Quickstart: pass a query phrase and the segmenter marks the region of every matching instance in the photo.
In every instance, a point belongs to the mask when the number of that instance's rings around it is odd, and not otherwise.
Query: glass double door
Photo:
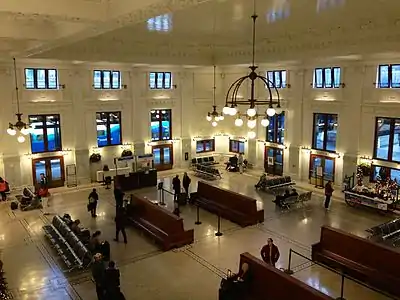
[[[152,151],[154,162],[154,167],[159,171],[167,170],[172,169],[173,165],[173,148],[172,144],[167,144],[163,145],[160,145],[152,146]]]
[[[329,181],[334,182],[335,168],[335,158],[319,155],[312,154],[310,157],[310,183],[319,186],[323,187]]]
[[[266,173],[269,174],[278,176],[282,176],[283,174],[283,149],[272,147],[265,147],[265,155],[264,168]]]
[[[65,177],[64,168],[64,161],[62,156],[58,157],[53,157],[37,159],[32,160],[33,178],[33,183],[36,188],[39,185],[41,180],[41,174],[45,174],[43,175],[46,176],[48,185],[49,188],[53,188],[60,187],[64,186]]]

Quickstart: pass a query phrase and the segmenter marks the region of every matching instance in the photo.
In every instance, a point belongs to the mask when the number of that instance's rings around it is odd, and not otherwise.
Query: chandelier
[[[257,74],[256,70],[258,68],[255,64],[255,53],[256,31],[256,21],[258,17],[255,12],[251,17],[253,21],[252,53],[252,65],[248,67],[251,69],[249,74],[238,79],[231,85],[227,92],[225,105],[223,109],[223,114],[232,116],[236,116],[235,125],[238,126],[242,126],[244,122],[242,117],[247,119],[247,125],[250,130],[254,129],[257,124],[257,119],[261,117],[261,125],[266,128],[269,124],[268,117],[271,117],[282,112],[280,101],[279,93],[274,83],[264,76]],[[255,95],[256,81],[261,80],[268,92],[268,99],[264,100],[257,100]],[[242,85],[246,80],[250,80],[250,98],[246,100],[239,96],[238,93]],[[238,109],[239,105],[244,106],[248,106],[246,113],[240,113]],[[255,138],[257,134],[253,131],[249,131],[248,136],[250,138]],[[273,99],[273,92],[276,93],[276,100]],[[258,108],[258,106],[264,106],[264,108]],[[265,105],[268,108],[265,110]]]
[[[218,122],[224,120],[224,116],[223,113],[218,113],[216,103],[216,67],[214,64],[213,71],[213,107],[212,105],[213,109],[210,113],[209,111],[206,117],[207,121],[211,122],[212,126],[215,127],[218,125]]]
[[[14,57],[13,59],[14,67],[15,87],[16,93],[17,109],[17,113],[15,114],[17,118],[17,122],[15,124],[9,123],[9,128],[8,126],[7,132],[9,135],[14,136],[19,132],[17,139],[19,143],[23,143],[25,141],[25,137],[24,136],[29,134],[31,129],[29,124],[22,121],[22,113],[20,113],[19,94],[18,83],[17,74],[16,61]]]

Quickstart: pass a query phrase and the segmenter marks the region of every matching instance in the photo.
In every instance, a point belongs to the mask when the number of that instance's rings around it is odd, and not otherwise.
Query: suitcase
[[[187,194],[185,192],[181,192],[178,196],[178,200],[177,200],[179,205],[186,205],[187,203]]]
[[[11,202],[11,210],[14,210],[18,209],[18,203],[16,202]]]

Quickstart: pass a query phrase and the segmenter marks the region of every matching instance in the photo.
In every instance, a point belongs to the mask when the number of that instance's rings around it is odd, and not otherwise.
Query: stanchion
[[[220,231],[220,216],[218,213],[218,229],[216,233],[215,232],[215,236],[219,236],[218,237],[223,235]]]
[[[288,268],[284,270],[285,273],[291,275],[294,273],[291,269],[291,265],[292,253],[292,249],[289,250],[289,255]]]
[[[197,205],[197,219],[195,223],[197,225],[198,225],[202,224],[200,220],[199,219],[199,205]]]
[[[164,189],[160,189],[159,192],[160,190],[160,199],[161,199],[159,203],[160,205],[165,206],[166,204],[165,205],[165,200]]]
[[[345,278],[343,274],[342,273],[341,280],[341,296],[335,299],[338,300],[345,300],[344,296],[343,298],[344,294],[344,280]]]

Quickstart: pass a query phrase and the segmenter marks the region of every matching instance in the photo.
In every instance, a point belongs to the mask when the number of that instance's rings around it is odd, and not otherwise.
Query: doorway
[[[53,188],[60,187],[64,186],[65,177],[64,168],[64,163],[63,156],[58,156],[56,157],[52,157],[36,159],[32,159],[33,179],[33,183],[35,187],[40,183],[40,174],[43,173],[47,178],[49,188]]]
[[[173,165],[173,145],[171,144],[165,144],[161,145],[158,145],[152,146],[152,152],[154,159],[154,166],[157,171],[162,171],[172,169]]]
[[[264,168],[266,173],[269,174],[277,176],[282,176],[283,174],[283,149],[272,147],[265,147],[265,153],[264,158],[265,156]]]
[[[330,157],[321,155],[311,154],[310,159],[310,177],[309,175],[310,183],[320,187],[324,187],[327,182],[330,181],[334,182],[335,168],[335,158]]]

